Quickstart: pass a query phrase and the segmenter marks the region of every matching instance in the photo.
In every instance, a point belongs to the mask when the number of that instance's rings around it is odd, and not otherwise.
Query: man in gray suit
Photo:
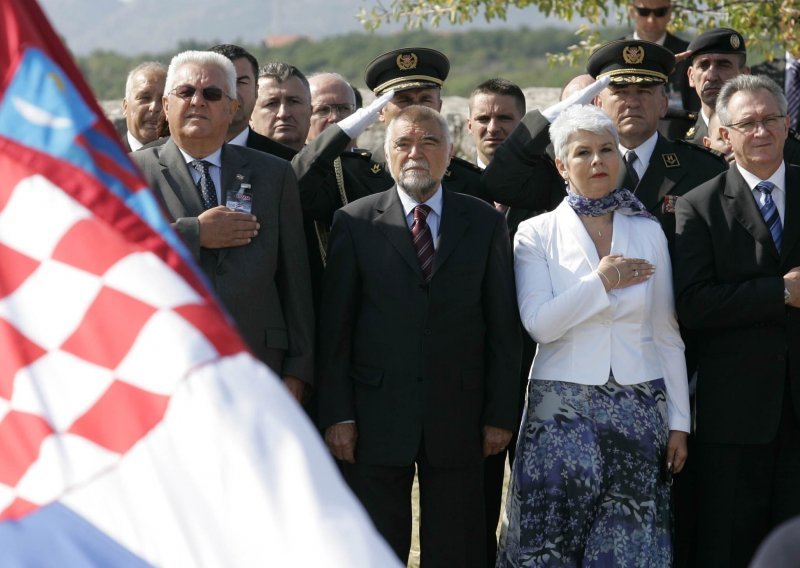
[[[168,69],[163,104],[172,137],[164,144],[131,154],[173,222],[173,226],[194,256],[222,304],[227,308],[243,337],[255,354],[281,376],[296,399],[301,400],[307,384],[311,384],[313,371],[313,316],[307,260],[296,180],[289,163],[261,152],[225,143],[228,127],[238,107],[235,68],[227,58],[217,53],[188,51],[174,57]]]

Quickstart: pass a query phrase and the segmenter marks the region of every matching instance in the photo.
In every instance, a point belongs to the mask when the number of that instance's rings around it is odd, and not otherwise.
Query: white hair
[[[167,73],[164,93],[170,93],[174,87],[175,76],[181,67],[189,64],[193,64],[206,67],[216,67],[222,71],[225,75],[227,84],[222,86],[227,96],[232,99],[236,99],[236,72],[233,63],[226,57],[216,52],[204,51],[184,51],[174,56],[170,63]]]
[[[593,105],[575,105],[564,110],[553,122],[550,127],[550,136],[556,157],[564,163],[567,159],[568,146],[571,137],[579,131],[585,131],[600,135],[609,134],[613,137],[615,144],[619,146],[619,136],[613,121],[602,109]]]
[[[156,61],[147,61],[142,63],[141,63],[132,69],[127,75],[125,89],[125,98],[128,99],[132,93],[134,77],[141,72],[148,71],[166,76],[167,71],[166,67],[161,63]]]

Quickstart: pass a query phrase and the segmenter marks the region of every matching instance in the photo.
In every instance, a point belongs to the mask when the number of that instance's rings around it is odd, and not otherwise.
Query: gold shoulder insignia
[[[696,132],[696,127],[694,126],[692,126],[687,132],[685,136],[685,138],[689,139],[693,138]]]
[[[382,168],[380,164],[378,163],[374,163],[374,161],[371,167],[371,173],[376,174],[380,173],[380,172]]]
[[[680,163],[676,154],[674,153],[668,153],[666,154],[662,154],[662,158],[664,162],[666,168],[671,168],[680,167]]]

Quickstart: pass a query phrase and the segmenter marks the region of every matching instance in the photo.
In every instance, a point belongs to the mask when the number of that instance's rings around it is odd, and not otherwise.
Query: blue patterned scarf
[[[601,216],[614,211],[627,215],[638,215],[656,221],[658,220],[647,210],[642,202],[629,190],[622,188],[617,188],[602,198],[594,199],[579,195],[568,189],[567,201],[577,214],[591,216]]]

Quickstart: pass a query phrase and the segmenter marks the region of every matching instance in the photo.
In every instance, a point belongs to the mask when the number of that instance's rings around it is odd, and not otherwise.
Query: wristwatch
[[[791,299],[791,295],[787,287],[784,290],[784,303],[788,305],[790,303]]]

